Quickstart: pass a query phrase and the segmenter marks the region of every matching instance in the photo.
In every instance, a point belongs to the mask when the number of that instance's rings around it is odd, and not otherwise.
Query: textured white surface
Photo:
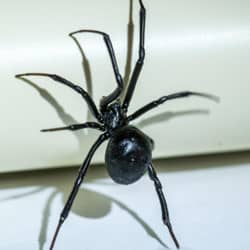
[[[155,166],[161,179],[168,202],[172,223],[183,250],[250,250],[249,230],[250,226],[250,204],[249,199],[250,181],[250,154],[238,154],[204,157],[184,158],[180,160],[156,161]],[[134,185],[124,186],[112,183],[106,174],[106,170],[101,166],[92,166],[82,187],[72,210],[60,233],[55,249],[60,250],[114,250],[118,249],[125,250],[164,250],[164,244],[173,249],[173,244],[166,229],[161,222],[160,206],[152,183],[146,175]],[[59,215],[71,188],[77,169],[58,169],[49,171],[0,175],[0,215],[1,222],[0,233],[1,237],[0,249],[7,250],[21,250],[48,249]]]
[[[52,134],[40,134],[39,129],[84,121],[89,117],[86,106],[81,98],[66,87],[47,79],[36,77],[30,78],[35,85],[28,84],[14,78],[14,74],[34,71],[57,73],[92,91],[94,99],[98,104],[101,97],[108,94],[115,86],[113,73],[106,49],[100,37],[86,34],[78,36],[90,65],[90,72],[86,75],[81,64],[82,59],[78,49],[67,34],[80,28],[93,28],[108,32],[113,42],[122,75],[129,58],[127,38],[134,36],[131,62],[127,64],[133,67],[138,51],[138,2],[133,0],[134,33],[127,34],[127,26],[129,19],[129,1],[125,0],[86,1],[78,0],[73,2],[69,0],[39,1],[24,0],[20,1],[5,1],[1,4],[0,17],[1,38],[0,43],[0,107],[1,111],[0,136],[0,171],[7,171],[79,164],[96,136],[94,131],[74,133],[60,132]],[[250,63],[250,1],[231,0],[213,1],[145,1],[147,12],[146,41],[146,56],[145,65],[136,89],[130,112],[163,95],[182,90],[193,90],[213,93],[221,97],[220,105],[198,98],[192,98],[170,102],[146,115],[135,123],[155,140],[156,146],[154,157],[162,157],[246,149],[250,149],[250,83],[249,67]],[[95,162],[103,162],[103,148],[96,153]]]

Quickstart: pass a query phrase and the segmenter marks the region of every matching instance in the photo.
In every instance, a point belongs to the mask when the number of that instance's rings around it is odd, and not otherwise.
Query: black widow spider
[[[109,139],[105,155],[105,161],[108,172],[110,176],[116,183],[123,184],[130,184],[141,178],[146,171],[148,171],[149,177],[154,183],[160,202],[163,222],[167,227],[172,238],[177,248],[179,248],[179,244],[173,231],[165,198],[162,190],[162,186],[153,167],[152,160],[153,140],[137,128],[129,125],[130,122],[159,105],[169,100],[195,95],[212,99],[217,98],[208,94],[195,92],[185,91],[164,96],[145,105],[130,115],[127,115],[128,108],[133,95],[138,78],[144,63],[145,53],[144,43],[145,41],[145,30],[146,10],[141,0],[139,0],[140,10],[139,56],[135,66],[123,101],[121,102],[119,98],[124,89],[123,79],[120,73],[111,41],[109,35],[101,31],[86,29],[73,32],[68,35],[74,38],[74,34],[88,32],[98,34],[102,36],[106,45],[111,61],[117,84],[116,89],[110,94],[102,99],[100,103],[100,112],[97,108],[92,98],[84,89],[77,85],[56,74],[38,73],[28,73],[15,75],[18,79],[27,76],[41,76],[48,77],[62,84],[66,85],[81,95],[87,103],[90,110],[98,122],[87,122],[79,124],[74,124],[64,127],[55,128],[40,130],[43,132],[48,132],[62,130],[70,130],[72,131],[87,128],[97,129],[103,132],[93,144],[80,168],[72,190],[66,203],[61,213],[60,217],[50,248],[52,250],[61,226],[67,217],[71,208],[80,186],[85,176],[91,160],[98,147],[105,141]]]

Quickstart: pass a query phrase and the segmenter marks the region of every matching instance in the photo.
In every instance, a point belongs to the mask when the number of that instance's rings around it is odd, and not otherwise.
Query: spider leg
[[[153,101],[139,109],[129,116],[127,117],[128,121],[131,121],[135,119],[152,109],[165,102],[169,100],[186,97],[188,97],[192,95],[198,96],[206,98],[213,100],[217,102],[219,101],[219,98],[213,95],[209,94],[196,92],[184,91],[185,92],[180,92],[164,96],[158,99]]]
[[[71,33],[68,35],[72,37],[72,36],[78,33],[85,33],[83,32],[90,33],[94,33],[102,35],[105,43],[108,50],[112,65],[117,83],[117,86],[115,90],[110,94],[102,99],[100,105],[101,111],[105,111],[107,106],[113,101],[118,98],[121,93],[123,89],[123,80],[121,74],[120,74],[114,50],[109,35],[103,32],[95,30],[83,29],[84,30],[79,30]]]
[[[63,127],[59,127],[46,129],[42,129],[41,132],[49,132],[65,130],[70,130],[72,131],[86,128],[90,128],[99,130],[103,131],[105,130],[103,126],[97,123],[93,122],[85,122],[87,123],[77,124],[73,124]]]
[[[140,6],[140,30],[139,49],[139,57],[137,61],[131,77],[123,103],[122,107],[126,113],[127,110],[133,94],[139,75],[143,66],[145,55],[144,40],[145,42],[145,30],[146,14],[146,10],[143,5],[142,0],[139,0]]]
[[[52,250],[54,246],[57,236],[61,227],[63,223],[66,219],[72,206],[72,205],[77,194],[81,184],[85,176],[91,160],[98,147],[107,139],[109,138],[109,133],[107,132],[102,134],[101,134],[89,151],[82,165],[79,170],[79,172],[74,184],[73,188],[65,205],[61,213],[60,217],[54,236],[50,246],[50,250]]]
[[[55,74],[39,73],[25,73],[23,74],[19,74],[15,76],[18,78],[22,78],[28,76],[39,76],[48,77],[52,79],[57,82],[61,83],[69,87],[78,93],[84,98],[88,105],[92,113],[96,119],[100,122],[102,122],[102,117],[97,108],[93,100],[85,90],[79,86],[74,84],[66,79],[60,76]]]
[[[162,212],[162,218],[163,222],[168,228],[170,234],[175,244],[178,249],[180,248],[180,246],[177,239],[175,235],[171,224],[168,210],[167,203],[162,190],[162,186],[160,180],[159,180],[155,171],[152,164],[150,164],[148,168],[148,170],[149,176],[152,181],[154,181],[155,188],[159,198]]]

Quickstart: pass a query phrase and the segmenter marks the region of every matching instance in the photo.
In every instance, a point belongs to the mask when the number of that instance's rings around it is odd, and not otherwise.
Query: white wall
[[[145,66],[138,84],[131,106],[130,113],[144,104],[163,95],[183,90],[192,90],[213,93],[221,98],[221,103],[217,104],[198,98],[173,101],[146,115],[135,123],[155,140],[156,146],[154,157],[162,157],[250,149],[250,76],[249,72],[250,60],[250,28],[249,1],[170,1],[160,0],[158,1],[144,1],[147,9],[146,48]],[[1,32],[0,43],[0,104],[1,112],[0,135],[0,171],[7,171],[79,164],[97,135],[91,131],[78,133],[62,132],[51,134],[40,134],[39,129],[69,124],[76,121],[82,122],[89,118],[86,106],[81,98],[65,87],[43,78],[30,78],[35,85],[31,85],[14,78],[14,74],[26,72],[41,72],[58,73],[90,90],[90,82],[84,74],[79,51],[67,34],[80,28],[92,28],[109,32],[113,42],[122,75],[128,58],[127,28],[129,13],[129,1],[98,0],[86,1],[79,0],[73,2],[68,0],[44,1],[23,0],[23,1],[5,1],[1,4],[0,17],[0,28]],[[116,85],[107,52],[101,38],[93,35],[83,35],[79,37],[90,64],[93,97],[98,104],[101,96],[108,94]],[[137,57],[138,33],[138,2],[134,1],[133,6],[134,34],[132,67]],[[97,152],[94,162],[103,162],[103,148]]]

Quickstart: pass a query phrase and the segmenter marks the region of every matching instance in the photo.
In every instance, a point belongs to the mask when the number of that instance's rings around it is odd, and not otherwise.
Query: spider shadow
[[[62,207],[65,202],[72,185],[77,169],[73,168],[64,168],[59,171],[56,169],[46,171],[42,170],[17,173],[2,174],[0,177],[0,190],[22,188],[28,188],[29,190],[20,194],[10,196],[0,199],[0,202],[8,202],[12,200],[23,198],[31,195],[35,195],[48,190],[52,190],[44,202],[44,206],[38,241],[39,246],[39,250],[43,250],[46,242],[50,242],[52,235],[48,236],[48,229],[53,201],[58,195],[62,195]],[[125,204],[118,200],[108,195],[99,192],[92,188],[81,188],[73,206],[71,212],[82,217],[91,218],[101,218],[110,214],[111,205],[114,204],[125,211],[137,221],[148,235],[159,242],[159,249],[164,249],[168,248],[162,241],[152,228],[134,211]],[[183,157],[182,160],[173,158],[166,161],[156,161],[157,173],[164,173],[184,171],[199,171],[203,169],[223,168],[234,165],[236,167],[240,164],[249,164],[250,160],[249,152],[242,152],[240,153],[235,153],[214,155],[213,157],[209,156]],[[88,174],[84,183],[88,184],[103,185],[112,185],[112,182],[101,182],[109,177],[104,168],[98,165],[93,168],[90,168]],[[56,225],[52,224],[52,232]],[[23,216],[28,216],[28,214],[23,213]],[[168,166],[166,169],[166,163]]]
[[[64,125],[67,125],[79,123],[73,116],[66,112],[61,104],[51,95],[49,91],[45,89],[40,87],[32,81],[28,79],[23,77],[21,80],[26,83],[37,91],[42,98],[44,100],[51,106],[53,107],[56,112],[56,113]],[[90,133],[86,134],[85,134],[83,130],[78,130],[73,133],[77,140],[79,146],[79,150],[81,153],[87,144],[88,146],[88,138],[90,138]],[[94,132],[96,131],[92,131],[92,133]]]
[[[127,49],[126,60],[123,79],[124,84],[124,88],[122,94],[121,93],[121,98],[122,100],[126,92],[126,89],[129,83],[131,71],[132,63],[133,46],[134,32],[133,11],[133,0],[129,0],[129,20],[127,26]],[[93,96],[93,85],[91,69],[89,61],[85,53],[83,48],[78,40],[73,36],[71,38],[73,39],[77,47],[78,48],[82,58],[82,65],[83,75],[84,73],[87,88],[87,92],[89,93],[92,98]],[[92,116],[89,110],[88,111],[88,116],[87,118],[88,120],[92,118]]]
[[[64,110],[63,106],[51,95],[49,91],[45,89],[38,86],[35,82],[28,79],[24,77],[20,78],[20,79],[36,90],[37,90],[41,97],[49,104],[53,107],[63,124],[67,126],[68,125],[78,123],[76,119]],[[131,71],[131,66],[133,47],[134,26],[133,19],[133,0],[130,0],[129,5],[129,21],[127,25],[127,52],[125,68],[124,78],[124,91],[128,84]],[[93,98],[93,86],[91,69],[89,61],[81,45],[77,39],[73,35],[72,38],[76,45],[81,55],[82,61],[81,66],[82,64],[83,76],[84,74],[88,94]],[[91,138],[97,134],[97,131],[89,129],[87,133],[82,130],[74,131],[73,135],[74,134],[78,142],[79,148],[79,152],[82,152],[89,143],[91,143]],[[89,109],[88,108],[87,115],[87,121],[94,119]],[[121,96],[121,99],[124,94]]]
[[[93,87],[92,76],[90,64],[88,59],[81,45],[77,39],[73,36],[69,36],[72,38],[76,45],[81,55],[82,61],[81,66],[82,64],[83,76],[84,74],[87,89],[87,93],[89,94],[92,99],[93,97]],[[87,120],[92,120],[93,118],[93,117],[89,109],[88,108],[87,115]]]
[[[58,170],[38,171],[14,174],[6,174],[0,177],[0,189],[8,189],[20,187],[21,188],[28,187],[26,188],[35,187],[35,188],[27,192],[17,195],[10,196],[0,200],[0,202],[5,202],[26,197],[32,195],[36,195],[41,192],[45,191],[49,188],[53,187],[53,189],[49,196],[46,200],[43,212],[38,242],[39,242],[39,250],[44,249],[45,243],[50,240],[47,236],[49,223],[49,219],[51,212],[51,206],[55,197],[58,195],[62,194],[63,198],[62,204],[65,204],[69,191],[72,185],[72,181],[74,180],[74,169],[61,169],[59,174]],[[120,201],[112,197],[88,188],[83,188],[79,190],[78,195],[71,210],[71,212],[85,218],[101,218],[106,216],[110,213],[112,204],[116,205],[121,209],[125,211],[137,221],[150,237],[158,241],[163,247],[167,247],[155,232],[136,212]],[[97,181],[98,179],[102,179],[108,176],[103,168],[98,167],[90,171],[90,178],[87,177],[85,183],[88,184],[94,183],[100,185]],[[16,176],[15,184],[12,184],[11,179]]]
[[[134,32],[133,11],[133,0],[129,0],[129,20],[127,26],[127,48],[126,61],[125,65],[123,81],[124,83],[124,89],[121,96],[121,100],[124,97],[126,88],[128,87],[131,72],[132,62],[133,46]],[[91,69],[89,61],[83,48],[78,40],[73,36],[71,36],[71,37],[75,43],[80,53],[82,60],[82,64],[81,62],[83,73],[84,77],[85,75],[85,80],[87,88],[87,91],[90,96],[93,97],[93,85]],[[87,120],[92,119],[92,115],[88,109],[88,115]]]
[[[206,109],[194,109],[190,110],[178,111],[173,112],[169,111],[165,112],[143,119],[136,124],[136,126],[142,129],[143,128],[147,126],[149,126],[155,123],[159,123],[168,121],[171,119],[184,116],[199,115],[209,115],[210,113],[210,111]]]
[[[129,83],[131,71],[132,63],[133,45],[134,35],[134,31],[133,12],[133,0],[130,0],[129,5],[129,21],[127,25],[127,53],[125,67],[124,75],[123,79],[124,85],[124,90],[122,94],[122,97],[124,97],[125,93],[125,91]]]

